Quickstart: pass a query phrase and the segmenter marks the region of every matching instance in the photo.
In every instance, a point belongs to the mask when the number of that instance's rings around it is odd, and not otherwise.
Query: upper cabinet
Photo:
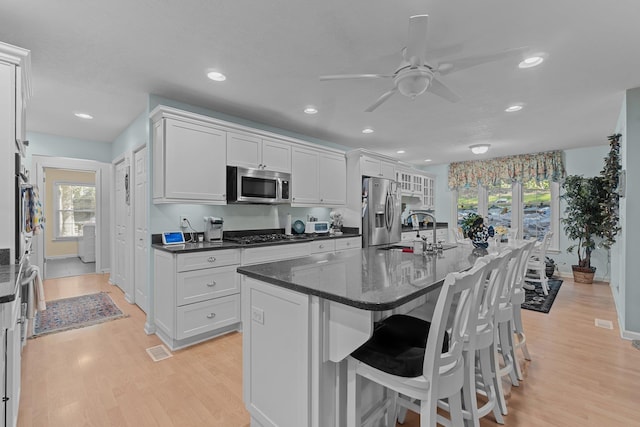
[[[367,176],[385,178],[394,180],[396,179],[395,172],[395,163],[384,159],[363,155],[360,160],[361,164],[361,173],[363,176]]]
[[[158,111],[153,117],[153,203],[179,203],[226,204],[226,163],[227,131],[204,122],[187,117],[181,117],[171,113]]]
[[[396,178],[402,196],[408,198],[405,203],[424,209],[434,209],[435,205],[434,200],[434,187],[435,181],[434,177],[416,169],[408,167],[401,167],[396,170]]]
[[[291,144],[287,142],[264,138],[254,135],[228,132],[227,139],[227,165],[291,173]]]
[[[346,161],[343,154],[313,149],[306,147],[292,147],[292,205],[297,206],[343,206],[346,202]]]
[[[236,166],[291,174],[291,202],[293,206],[313,207],[318,206],[337,207],[346,205],[346,161],[344,153],[333,148],[323,147],[292,138],[164,106],[158,106],[151,113],[153,124],[153,203],[177,203],[226,204],[226,166]]]

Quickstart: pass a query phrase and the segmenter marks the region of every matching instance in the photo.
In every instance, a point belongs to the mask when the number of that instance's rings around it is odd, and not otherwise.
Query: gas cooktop
[[[300,235],[289,235],[274,233],[272,234],[262,234],[242,236],[230,237],[225,237],[225,240],[228,241],[245,245],[263,243],[272,243],[293,241],[297,240],[306,239],[310,236]]]

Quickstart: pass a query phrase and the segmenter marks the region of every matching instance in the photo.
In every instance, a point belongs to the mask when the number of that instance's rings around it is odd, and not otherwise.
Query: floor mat
[[[124,317],[123,313],[116,305],[108,294],[104,292],[50,301],[47,301],[47,309],[36,313],[34,325],[34,337],[42,335],[71,329],[80,328]]]
[[[559,279],[549,279],[548,282],[549,290],[548,295],[544,296],[540,283],[526,282],[535,285],[535,289],[531,290],[525,289],[525,302],[521,304],[521,308],[545,313],[549,312],[563,281]]]

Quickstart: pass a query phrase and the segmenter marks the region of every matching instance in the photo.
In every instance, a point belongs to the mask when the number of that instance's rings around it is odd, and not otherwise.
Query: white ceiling
[[[478,158],[469,152],[468,145],[487,142],[492,149],[480,158],[606,144],[606,136],[613,133],[625,90],[640,85],[640,24],[640,3],[636,0],[437,1],[301,0],[113,0],[102,2],[79,0],[5,0],[0,3],[0,40],[31,50],[34,95],[28,107],[27,130],[89,140],[112,141],[146,108],[147,93],[158,95],[355,148],[360,146],[422,166],[429,157],[433,164]],[[371,114],[363,111],[393,85],[386,79],[319,82],[319,75],[353,73],[392,73],[401,62],[401,49],[406,45],[409,16],[429,13],[428,59],[435,60],[490,53],[525,45],[530,53],[545,52],[548,59],[539,67],[523,70],[517,68],[520,56],[491,63],[440,77],[463,100],[453,104],[428,92],[413,100],[397,94]],[[229,77],[225,83],[211,82],[204,74],[210,69],[218,69]],[[76,110],[91,113],[96,119],[86,122],[72,116]],[[507,114],[503,110],[512,103],[524,103],[523,111]],[[310,103],[320,110],[314,117],[301,112]],[[365,136],[360,131],[370,125],[376,132]]]

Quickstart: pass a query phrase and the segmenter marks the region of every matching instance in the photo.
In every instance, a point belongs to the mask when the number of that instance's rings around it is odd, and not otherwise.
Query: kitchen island
[[[371,336],[374,322],[391,313],[407,311],[406,306],[439,289],[448,273],[469,269],[481,253],[474,252],[471,246],[459,246],[424,256],[400,251],[371,248],[335,254],[320,254],[298,259],[241,267],[236,270],[242,275],[243,371],[243,398],[253,426],[343,426],[346,420],[346,374],[345,358]],[[377,390],[363,390],[366,401],[374,401]]]

